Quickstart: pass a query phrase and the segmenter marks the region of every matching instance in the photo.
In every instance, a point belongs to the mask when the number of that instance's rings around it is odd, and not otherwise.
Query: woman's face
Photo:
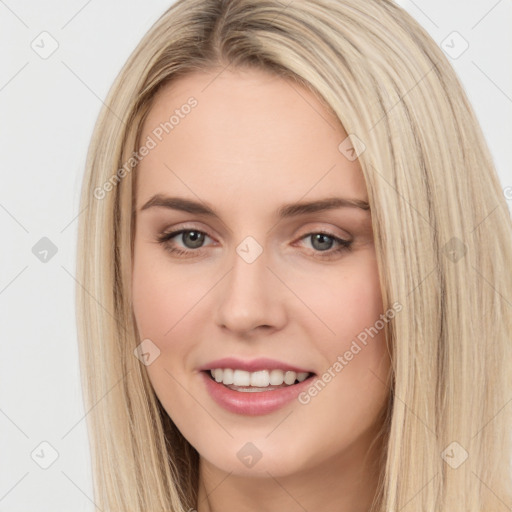
[[[290,475],[326,464],[348,467],[359,459],[375,436],[375,422],[388,397],[386,383],[389,361],[384,335],[383,311],[369,209],[363,208],[368,196],[359,165],[342,143],[347,136],[338,122],[310,92],[280,78],[256,70],[187,75],[160,91],[144,124],[141,142],[147,149],[138,169],[133,277],[133,307],[140,338],[147,355],[147,372],[159,400],[182,434],[195,447],[206,465],[241,475]],[[209,369],[216,370],[216,380],[211,379]]]

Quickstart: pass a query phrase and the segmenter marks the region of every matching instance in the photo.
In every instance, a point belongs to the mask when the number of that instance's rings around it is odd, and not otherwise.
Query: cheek
[[[382,296],[378,272],[376,263],[372,258],[365,262],[362,260],[360,269],[353,272],[347,282],[346,289],[342,291],[342,297],[345,313],[342,318],[351,319],[350,324],[360,332],[362,330],[373,325],[383,312]]]
[[[133,311],[140,340],[149,339],[158,347],[159,356],[145,368],[154,390],[169,414],[173,411],[186,407],[175,379],[177,362],[183,363],[186,358],[187,334],[189,326],[186,314],[191,308],[193,297],[188,297],[190,288],[182,288],[185,284],[176,272],[171,274],[164,258],[146,248],[135,245],[132,281],[132,295]]]
[[[317,349],[323,353],[325,364],[324,382],[329,383],[326,390],[321,393],[322,397],[317,402],[317,406],[339,403],[343,412],[351,408],[354,412],[353,419],[364,417],[371,421],[372,415],[376,414],[386,396],[386,386],[382,384],[386,379],[390,364],[384,328],[385,324],[382,320],[383,308],[379,274],[374,252],[369,251],[336,270],[329,280],[329,293],[315,293],[318,316],[324,319],[331,331],[317,339]]]
[[[353,371],[361,372],[358,377],[366,374],[366,378],[371,378],[366,372],[370,369],[377,370],[381,365],[387,351],[384,326],[382,319],[383,309],[382,296],[377,266],[374,258],[370,258],[365,262],[361,261],[361,271],[353,273],[350,283],[343,298],[344,309],[338,320],[337,328],[343,333],[343,354],[346,350],[351,352],[348,356],[353,363]]]
[[[197,317],[204,318],[205,312],[203,299],[212,285],[208,279],[197,279],[197,272],[193,271],[192,266],[183,266],[183,270],[171,268],[166,254],[159,254],[150,248],[136,246],[135,250],[132,280],[132,297],[133,311],[140,340],[149,339],[155,344],[159,351],[159,355],[146,369],[157,394],[162,397],[161,392],[176,385],[171,376],[191,372],[193,361],[189,360],[196,347],[197,341],[202,339],[201,332],[204,322],[198,322]]]
[[[368,254],[362,254],[338,267],[334,267],[320,278],[316,276],[303,281],[302,295],[308,298],[308,304],[311,308],[335,336],[337,340],[346,340],[358,334],[365,329],[373,325],[383,312],[382,297],[377,265],[373,254],[369,250]]]
[[[176,325],[183,322],[182,320],[201,296],[203,285],[191,278],[190,272],[184,271],[170,271],[169,264],[165,256],[145,248],[139,248],[135,246],[132,285],[133,309],[140,336],[164,340],[172,335],[168,332]]]
[[[165,311],[172,311],[173,302],[171,294],[165,292],[166,276],[161,273],[159,267],[153,263],[151,263],[145,253],[136,249],[134,261],[132,284],[132,297],[134,314],[139,332],[140,338],[151,338],[165,331],[164,319],[167,317],[162,313]]]

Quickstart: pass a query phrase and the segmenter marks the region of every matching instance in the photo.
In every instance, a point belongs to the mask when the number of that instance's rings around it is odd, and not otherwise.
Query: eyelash
[[[170,245],[169,242],[178,235],[189,232],[193,232],[206,235],[211,238],[206,232],[191,228],[186,228],[166,233],[166,231],[157,237],[157,242],[163,245],[166,251],[178,256],[186,256],[193,252],[200,253],[203,248],[193,249],[178,249]],[[352,241],[342,239],[328,232],[320,230],[308,233],[298,240],[302,240],[313,235],[320,234],[332,239],[339,244],[338,249],[330,249],[322,251],[313,250],[316,257],[327,260],[332,258],[341,253],[351,250]]]

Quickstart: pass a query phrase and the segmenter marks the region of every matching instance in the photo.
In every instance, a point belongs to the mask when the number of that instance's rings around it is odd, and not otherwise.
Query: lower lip
[[[277,410],[296,399],[301,392],[310,385],[314,375],[297,384],[281,388],[271,391],[249,392],[240,392],[232,390],[210,378],[207,372],[201,371],[201,374],[206,386],[207,390],[212,398],[218,405],[231,412],[244,415],[252,416],[268,414]]]

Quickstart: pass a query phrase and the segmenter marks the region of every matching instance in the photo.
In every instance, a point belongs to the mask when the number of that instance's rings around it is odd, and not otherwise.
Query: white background
[[[0,104],[1,155],[0,224],[3,242],[0,252],[0,326],[2,354],[0,361],[0,512],[48,512],[93,510],[89,457],[78,369],[74,304],[75,248],[79,194],[87,147],[103,99],[124,62],[144,34],[171,2],[160,0],[122,2],[118,0],[34,1],[0,0],[0,39],[1,43]],[[469,49],[456,59],[450,59],[461,79],[480,119],[504,188],[512,186],[511,156],[512,80],[512,4],[504,0],[453,1],[401,0],[401,4],[425,27],[439,45],[455,30],[469,43]],[[31,249],[43,237],[48,237],[57,248],[57,253],[45,263],[36,258]],[[42,46],[42,37],[48,50],[52,38],[58,42],[58,49],[45,60],[32,49],[31,44]],[[30,457],[34,449],[38,462],[50,461],[51,450],[41,442],[48,442],[58,453],[58,457],[48,469],[43,469]],[[51,36],[39,36],[46,30]]]

